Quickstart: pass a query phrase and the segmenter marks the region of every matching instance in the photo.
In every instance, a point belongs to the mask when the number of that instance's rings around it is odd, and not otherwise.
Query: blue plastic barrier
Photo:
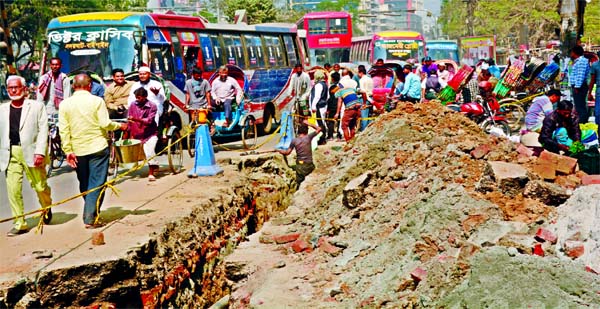
[[[275,149],[280,150],[288,150],[294,137],[293,118],[288,111],[283,111],[281,118],[281,129],[279,133],[281,137],[279,142],[275,148]]]
[[[196,152],[194,164],[194,168],[189,171],[188,175],[189,177],[206,176],[212,176],[220,174],[224,172],[216,163],[212,141],[209,130],[209,127],[206,123],[197,127],[195,134]]]

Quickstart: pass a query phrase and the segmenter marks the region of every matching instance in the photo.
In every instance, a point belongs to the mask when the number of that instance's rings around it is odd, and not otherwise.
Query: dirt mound
[[[596,294],[580,291],[587,286],[595,292],[600,281],[596,276],[579,276],[584,270],[569,261],[522,255],[532,253],[535,232],[538,226],[554,214],[555,209],[537,200],[534,192],[525,196],[525,183],[537,181],[528,165],[510,164],[529,160],[519,156],[516,145],[506,140],[490,137],[482,133],[478,126],[461,115],[434,104],[401,103],[394,112],[382,116],[342,149],[319,150],[316,154],[317,169],[295,194],[290,208],[280,215],[286,221],[263,232],[262,239],[287,233],[299,234],[288,244],[261,244],[265,255],[271,250],[288,253],[286,264],[304,265],[304,278],[309,284],[286,292],[301,291],[299,307],[344,307],[377,306],[395,308],[403,307],[460,306],[475,307],[512,305],[531,296],[529,304],[557,306],[600,302]],[[232,297],[233,307],[241,307],[245,304],[277,305],[277,297],[269,296],[268,300],[252,298],[252,292],[247,289],[243,300]],[[514,302],[504,301],[512,298],[512,280],[520,280],[537,269],[548,274],[532,276],[530,280],[513,286],[524,287]],[[285,278],[277,273],[278,280],[266,280],[275,291]],[[246,283],[240,283],[238,288],[261,285],[249,276]],[[551,291],[557,295],[544,299],[536,287]],[[545,282],[527,288],[526,283],[541,279]],[[495,284],[504,284],[503,288],[488,292]],[[485,299],[475,297],[479,292],[490,296]],[[498,278],[493,284],[481,278]],[[513,277],[505,268],[521,274]],[[552,191],[542,184],[540,190]],[[509,170],[499,171],[497,165]],[[269,289],[262,284],[260,291]],[[581,282],[571,284],[577,277]]]

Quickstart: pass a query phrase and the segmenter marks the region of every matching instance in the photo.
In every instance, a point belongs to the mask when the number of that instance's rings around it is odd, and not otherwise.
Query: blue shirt
[[[587,83],[587,79],[589,75],[590,69],[589,62],[587,58],[581,56],[575,60],[573,64],[571,73],[569,79],[570,85],[576,88],[580,88],[583,84]]]
[[[356,92],[355,89],[349,88],[342,88],[344,87],[338,89],[335,93],[335,98],[339,98],[341,97],[343,102],[346,109],[354,107],[358,104],[358,105],[362,104],[362,100],[358,97]]]
[[[401,93],[401,95],[405,95],[411,98],[416,99],[420,99],[421,95],[421,81],[419,77],[415,74],[411,72],[405,77],[405,79],[404,88]]]

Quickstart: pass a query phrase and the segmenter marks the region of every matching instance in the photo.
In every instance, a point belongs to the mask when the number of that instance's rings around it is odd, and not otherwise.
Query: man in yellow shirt
[[[125,75],[123,69],[117,68],[112,71],[113,83],[107,88],[104,95],[104,99],[109,112],[110,119],[127,118],[128,99],[130,92],[133,83],[125,80]]]
[[[104,100],[91,94],[91,78],[85,74],[79,74],[74,79],[73,84],[74,92],[72,96],[62,102],[59,112],[59,130],[62,141],[62,147],[67,156],[67,163],[76,170],[80,192],[84,192],[100,186],[106,182],[109,162],[109,150],[107,140],[105,136],[105,131],[126,130],[128,125],[110,121],[107,109]],[[94,228],[99,226],[96,220],[98,215],[96,207],[97,200],[102,204],[103,196],[98,189],[84,196],[84,207],[83,220],[86,228]]]

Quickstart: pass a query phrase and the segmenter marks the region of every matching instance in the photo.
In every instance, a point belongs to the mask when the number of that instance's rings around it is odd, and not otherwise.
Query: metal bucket
[[[145,155],[143,150],[143,146],[140,140],[132,139],[126,139],[124,140],[120,140],[115,142],[117,158],[120,163],[132,163],[140,161],[145,159]]]

